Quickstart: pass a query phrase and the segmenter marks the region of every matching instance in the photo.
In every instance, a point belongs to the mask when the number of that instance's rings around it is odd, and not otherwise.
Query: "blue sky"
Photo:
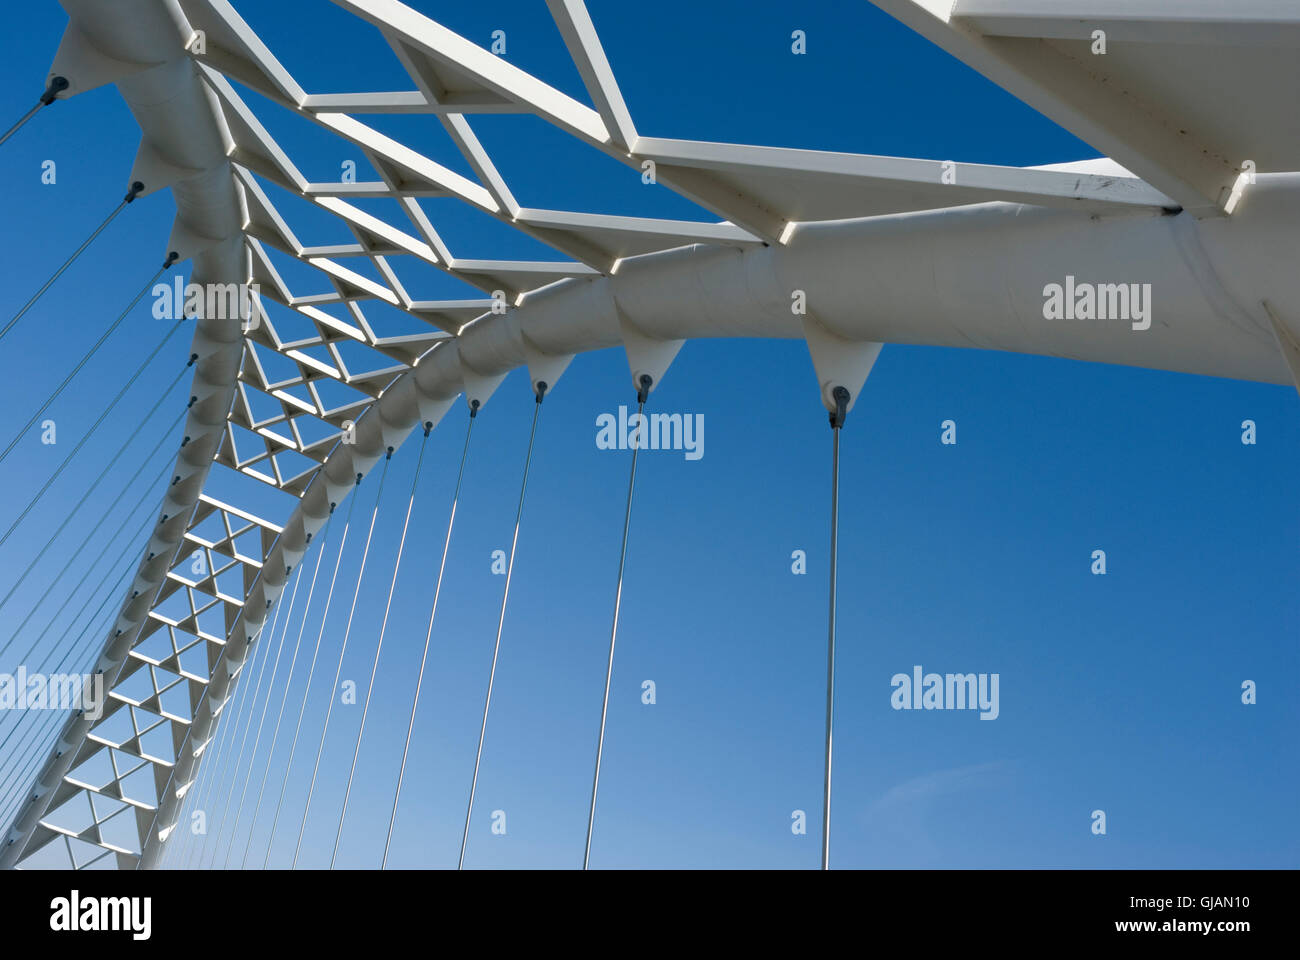
[[[1297,649],[1300,516],[1288,482],[1300,466],[1300,404],[1291,388],[996,353],[886,345],[843,434],[834,867],[1296,867],[1300,854],[1293,799],[1297,785]],[[593,867],[814,867],[819,860],[830,436],[805,347],[797,341],[689,342],[653,396],[653,410],[704,415],[705,457],[658,451],[641,457],[592,862]],[[664,2],[652,8],[595,0],[588,6],[642,134],[1018,165],[1082,160],[1097,153],[865,3]],[[597,449],[595,418],[634,401],[621,351],[579,356],[548,398],[540,421],[467,860],[470,867],[569,867],[581,862],[630,453]],[[483,411],[473,438],[390,866],[455,866],[504,578],[491,573],[491,551],[508,549],[533,404],[525,376],[513,374]],[[0,665],[5,672],[52,621],[29,665],[56,648],[98,645],[119,602],[113,558],[143,543],[136,533],[161,496],[134,485],[83,554],[82,519],[109,505],[185,405],[182,386],[149,422],[140,421],[188,356],[188,328],[172,342],[0,553],[0,584],[6,593],[124,441],[121,463],[0,613],[6,639],[66,567]],[[0,150],[9,210],[7,318],[122,196],[140,132],[111,87],[54,105]],[[430,437],[338,863],[378,866],[467,417],[458,407]],[[174,209],[166,192],[133,205],[0,345],[0,397],[12,433],[161,263]],[[472,122],[525,206],[706,219],[696,207],[532,119],[493,116]],[[326,3],[235,4],[309,92],[409,87],[378,34]],[[0,526],[6,528],[165,330],[142,305],[52,408],[60,443],[48,448],[33,430],[0,467]],[[510,61],[579,98],[583,89],[541,0],[471,5],[427,2],[412,5],[484,46],[502,28]],[[270,865],[288,865],[379,473],[362,483]],[[421,437],[417,434],[393,457],[343,672],[364,694]],[[15,9],[5,40],[4,115],[18,116],[37,96],[66,18],[54,3]],[[1000,674],[1000,716],[890,709],[891,676],[925,670]],[[328,864],[361,706],[336,706],[301,863]],[[260,865],[343,516],[336,517],[250,848]],[[428,207],[460,256],[560,258],[504,228],[441,203]],[[336,179],[350,148],[245,94],[309,179]],[[429,117],[366,118],[459,171],[466,167]],[[301,586],[249,792],[256,796],[306,593]],[[220,478],[229,498],[282,520],[292,504],[268,487]],[[341,229],[285,200],[284,212],[307,244],[338,242]],[[437,272],[398,272],[420,299],[475,295]],[[276,261],[295,293],[323,292],[326,284],[281,258]],[[217,787],[209,843],[231,778],[237,799],[249,757]],[[143,470],[141,483],[168,468],[178,435]],[[808,55],[790,54],[791,30],[807,31]],[[122,522],[126,531],[98,565],[90,563]],[[790,833],[793,810],[808,811],[808,835]],[[958,444],[939,444],[943,420],[957,421]],[[791,574],[791,551],[807,551],[808,574]],[[1107,575],[1089,573],[1094,549],[1107,551]],[[1242,420],[1258,423],[1258,444],[1240,443]],[[1090,833],[1092,810],[1106,810],[1107,835]],[[1258,683],[1258,704],[1239,702],[1244,679]],[[492,810],[506,811],[506,836],[491,834]],[[39,181],[45,159],[57,162],[57,184]],[[656,681],[657,704],[640,703],[645,679]],[[239,861],[251,810],[233,847]]]

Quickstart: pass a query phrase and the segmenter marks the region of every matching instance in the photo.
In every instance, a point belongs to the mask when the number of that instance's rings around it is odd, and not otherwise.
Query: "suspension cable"
[[[346,543],[356,498],[352,497],[350,501],[331,579],[310,666],[305,684],[289,755],[267,843],[267,848],[262,867],[265,871],[268,864],[291,770],[295,756],[307,704],[330,609],[339,568]],[[331,502],[330,518],[337,504]]]
[[[0,777],[0,782],[10,781],[14,783],[20,796],[24,785],[40,767],[42,746],[59,726],[59,715],[51,712],[49,721],[43,726],[38,723],[29,727],[28,732],[15,748],[10,757],[22,757],[15,764],[11,758],[9,769],[26,769],[24,775]],[[99,605],[69,648],[55,672],[63,672],[79,649],[88,654],[93,647],[95,635],[111,627],[115,614],[97,630],[95,624],[109,602],[123,588],[133,575],[134,570],[128,566],[111,588],[103,594]],[[153,517],[150,513],[136,532],[126,540],[128,545],[106,572],[100,583],[91,594],[91,598],[104,585],[113,570],[123,566],[125,560],[132,552],[131,544],[136,544],[153,523]],[[141,496],[128,512],[110,543],[121,540],[121,535],[131,517],[145,501],[153,489],[147,486]],[[5,744],[22,724],[21,718],[6,738]],[[73,619],[73,624],[79,619],[89,600]],[[92,565],[91,569],[103,558],[104,550]],[[40,666],[43,672],[49,658]],[[33,739],[33,733],[41,733]],[[15,796],[10,793],[9,801]],[[89,639],[89,648],[85,643]]]
[[[64,720],[57,712],[50,712],[46,722],[33,724],[15,747],[3,773],[0,773],[0,783],[9,783],[12,788],[0,803],[0,809],[4,809],[23,794],[26,785],[39,769],[43,756],[48,757],[48,741]],[[109,628],[111,621],[106,622],[99,630],[94,627],[109,600],[125,586],[134,571],[127,569],[104,595],[99,605],[74,643],[74,647],[65,655],[62,665],[54,672],[62,672],[77,649],[77,644],[89,638],[92,642],[98,633]],[[21,719],[6,737],[5,744],[22,725]],[[0,817],[0,825],[9,822],[9,817]],[[150,516],[145,523],[153,521]],[[148,527],[142,527],[140,534]]]
[[[261,698],[262,682],[266,675],[269,655],[262,657],[252,698],[249,702],[249,709],[243,720],[238,753],[235,759],[233,770],[228,766],[234,751],[227,753],[221,767],[210,782],[204,798],[205,805],[210,800],[214,805],[221,792],[222,784],[227,781],[226,771],[230,770],[230,790],[233,791],[233,784],[238,775],[238,771],[242,764],[244,753],[252,727],[252,719]],[[258,634],[258,639],[265,635],[268,640],[273,640],[283,606],[276,605],[269,632],[265,629],[265,622]],[[192,856],[186,862],[187,868],[192,863],[200,867],[207,852],[200,843],[194,849]],[[219,823],[218,832],[213,848],[219,844],[222,819]]]
[[[233,681],[243,672],[248,660],[252,656],[255,649],[254,645],[261,633],[261,627],[258,632],[249,642],[248,647],[245,653],[245,658],[235,673],[228,673],[228,678]],[[233,694],[227,687],[227,694],[219,706],[212,711],[212,723],[219,725],[220,715],[225,711],[232,700],[234,695],[238,693],[238,684]],[[164,795],[170,790],[175,778],[178,764],[173,764],[160,795]],[[187,730],[186,735],[176,753],[178,758],[183,750],[187,748],[192,738],[195,725],[191,724]],[[146,835],[152,837],[162,806],[161,801],[155,809]],[[177,818],[168,829],[168,837],[180,821],[181,810],[178,810]],[[143,861],[143,854],[136,862],[135,869],[139,869]],[[275,623],[273,620],[272,631],[273,633]],[[295,580],[295,596],[297,582]],[[206,749],[207,745],[203,745],[202,749]],[[209,745],[213,738],[209,738]],[[210,686],[211,678],[208,679]],[[183,811],[184,803],[181,804]],[[286,622],[286,633],[288,624]],[[251,772],[251,761],[250,763],[250,774]],[[292,608],[292,599],[290,605]]]
[[[391,580],[368,685],[343,802],[329,868],[333,869],[336,860],[356,769],[370,704],[374,690],[377,671],[403,553],[430,430],[431,424],[425,430],[414,475]],[[387,457],[391,458],[394,448],[389,446]]]
[[[238,670],[228,675],[229,680],[235,684],[233,691],[228,685],[226,697],[212,712],[210,730],[216,730],[198,750],[191,750],[191,756],[199,756],[213,746],[223,729],[221,725],[221,716],[229,709],[234,709],[233,704],[240,691],[237,680],[256,652],[256,635],[249,642],[245,657]],[[183,811],[189,798],[190,791],[187,786],[175,819],[167,829],[168,842],[181,821]],[[164,796],[170,791],[175,780],[178,763],[173,763],[160,797]],[[191,724],[181,745],[175,754],[178,762],[182,752],[190,745],[195,727]],[[161,801],[155,809],[146,836],[152,836],[162,809]],[[136,861],[136,869],[140,868],[143,859],[143,855]],[[168,847],[162,855],[167,855],[172,848]],[[193,786],[197,781],[197,777],[189,785]]]
[[[306,601],[301,618],[289,671],[286,677],[285,687],[269,747],[262,780],[254,808],[244,852],[241,859],[240,870],[245,868],[271,765],[278,739],[280,727],[283,717],[303,635],[310,611],[318,576],[325,552],[325,543],[318,552]],[[285,776],[287,781],[288,767]]]
[[[193,813],[203,788],[210,779],[210,772],[220,761],[233,740],[248,697],[243,695],[246,691],[246,685],[236,682],[235,689],[215,714],[216,730],[198,750],[192,751],[195,756],[206,755],[210,750],[214,754],[210,762],[201,765],[198,775],[188,784],[172,829],[173,833],[184,820],[186,809]],[[192,829],[186,833],[184,841],[172,841],[170,832],[163,858],[174,864],[181,864],[194,834]],[[231,680],[239,681],[245,669],[251,669],[251,661],[260,651],[257,642],[261,634],[261,628],[250,641],[248,653],[243,664]],[[229,708],[234,712],[230,723],[222,723],[221,718]]]
[[[296,601],[296,596],[301,580],[300,567],[293,572],[294,584],[283,627],[281,631],[274,663],[267,689],[267,696],[263,705],[237,809],[237,816],[227,843],[226,857],[222,868],[228,868],[234,840],[238,832],[253,768],[257,755],[263,729],[284,647],[284,643]],[[223,808],[217,846],[220,842],[220,835],[224,828],[230,802],[234,792],[234,784],[238,777],[238,765],[237,763]],[[215,864],[216,850],[214,846],[211,864]]]
[[[79,257],[124,208],[134,200],[145,188],[143,183],[138,181],[133,183],[125,197],[111,213],[42,286],[21,309],[0,331],[0,341],[4,338],[13,327],[58,279]]]
[[[93,492],[108,475],[136,437],[134,433],[128,437],[78,501],[67,514],[59,527],[42,548],[0,602],[0,610],[4,607],[63,531],[88,500]],[[79,554],[135,481],[186,414],[183,410],[166,429],[153,449],[141,464],[107,510],[100,513],[100,518],[74,553]],[[139,423],[141,427],[150,420],[168,394],[164,393]],[[174,382],[168,390],[174,389]]]
[[[385,870],[392,837],[416,715],[418,708],[431,637],[448,556],[450,542],[455,521],[459,496],[462,484],[472,430],[480,402],[474,399],[471,403],[470,417],[455,487],[447,530],[426,635],[405,741],[380,870]],[[427,437],[432,427],[431,423],[426,422],[425,429]]]
[[[217,733],[201,750],[207,753],[213,741],[223,733],[228,734],[218,745],[211,762],[201,766],[199,774],[187,789],[186,802],[192,795],[191,815],[196,811],[203,811],[206,818],[205,805],[224,778],[239,730],[244,729],[245,741],[248,725],[260,694],[261,681],[265,673],[266,657],[262,657],[251,697],[242,697],[230,726],[218,725]],[[188,869],[196,853],[202,858],[204,851],[201,843],[196,846],[192,841],[196,835],[191,828],[183,847],[177,855],[178,863]],[[251,641],[249,657],[255,656],[259,650],[257,643],[266,631],[265,620]],[[271,622],[269,635],[273,638],[280,611],[278,607]],[[235,676],[239,678],[247,667],[248,659]],[[243,690],[243,684],[237,684],[235,692],[236,697]],[[181,822],[185,808],[183,804],[176,822]],[[218,716],[226,710],[224,702],[218,712]],[[207,836],[206,824],[202,835]],[[246,714],[244,707],[251,706]]]
[[[295,869],[313,797],[321,760],[338,688],[339,681],[364,573],[390,461],[385,458],[356,582],[350,610],[340,650],[336,671],[331,687],[325,720],[318,747],[292,863],[290,869]],[[357,473],[356,484],[361,482],[362,474]]]
[[[178,253],[171,252],[163,265],[132,300],[81,359],[78,363],[17,433],[0,454],[0,462],[4,461],[26,432],[45,412],[106,341],[117,329],[143,297],[151,290],[158,279],[178,258]]]
[[[831,527],[829,565],[828,641],[823,814],[821,865],[822,870],[829,870],[829,855],[831,812],[832,740],[834,711],[838,533],[840,431],[846,418],[850,393],[844,386],[836,386],[832,393],[837,409],[829,415],[833,436],[831,501]]]
[[[324,545],[318,553],[315,567],[311,581],[306,606],[309,611],[318,572],[324,553]],[[267,770],[269,770],[270,762],[274,749],[276,736],[278,735],[279,723],[277,718],[276,730],[274,734],[268,751],[267,764]],[[256,818],[256,810],[260,808],[261,794],[261,790],[259,790],[259,797],[257,806],[255,810],[253,822],[250,826],[249,842],[251,839],[252,832],[255,828]],[[289,616],[291,617],[294,603],[296,599],[297,586],[299,581],[295,581],[295,585],[289,606]],[[271,684],[268,688],[267,699],[267,706],[269,706],[270,698],[274,688],[274,675],[275,671],[273,671]],[[287,699],[288,686],[292,679],[293,665],[291,661],[289,675],[286,681],[285,695]],[[286,618],[285,628],[282,632],[281,639],[281,650],[283,646],[283,640],[287,633],[289,626],[289,619]],[[255,762],[257,746],[255,741],[254,752],[252,758],[250,758],[250,764],[249,771],[251,776],[252,766]],[[271,629],[273,635],[280,611],[277,607],[275,619],[274,617]],[[250,647],[260,636],[262,631],[259,629],[258,633],[250,643]],[[309,550],[310,549],[312,537],[309,533],[306,542]],[[262,782],[262,789],[264,789],[266,778],[266,772],[265,770]],[[261,674],[259,674],[257,687],[260,691]],[[302,628],[300,627],[298,638],[298,644],[301,640]],[[297,647],[295,645],[294,661],[296,661]],[[262,667],[263,673],[265,666],[265,659],[263,659]],[[260,740],[261,724],[259,721],[259,738]],[[266,706],[263,710],[263,721],[265,717]],[[236,763],[236,777],[238,767],[241,763]],[[239,673],[242,673],[244,666],[241,665]],[[247,845],[244,853],[245,859],[247,855]],[[280,710],[282,716],[283,710],[283,702]],[[178,813],[177,823],[181,817]],[[242,744],[241,746],[241,761],[242,759]],[[278,667],[278,653],[277,655],[277,669]],[[233,842],[234,836],[233,833],[231,839]],[[241,795],[241,808],[243,799]],[[247,781],[245,787],[245,792],[247,788]],[[249,718],[251,722],[251,712]],[[156,819],[157,813],[154,814]]]
[[[245,660],[240,666],[237,672],[229,675],[231,680],[235,680],[244,670],[249,657],[251,657],[255,651],[254,645],[261,634],[261,629],[259,628],[258,633],[250,640],[249,645],[250,650],[245,654]],[[222,701],[221,705],[213,712],[213,723],[219,723],[220,714],[224,711],[234,695],[228,691],[226,699]],[[161,804],[155,809],[148,833],[151,836],[156,825],[158,817],[161,811]],[[163,794],[170,788],[173,783],[176,771],[176,767],[174,764],[164,787]],[[189,744],[194,728],[191,724],[185,738],[177,755]],[[295,579],[295,585],[290,604],[290,613],[292,612],[293,600],[296,596],[297,585],[301,578]],[[256,753],[256,743],[255,745],[253,758],[250,759],[250,763],[249,774],[251,775],[252,766],[255,761]],[[178,811],[177,818],[169,828],[169,836],[171,831],[180,820],[180,811]],[[286,620],[285,630],[282,632],[281,641],[281,649],[283,645],[283,638],[287,633],[289,622]],[[142,862],[142,858],[137,860],[136,869],[139,869]],[[273,635],[276,621],[277,620],[273,619],[272,628]],[[241,795],[241,816],[242,814],[242,802],[243,798]],[[238,686],[236,686],[235,694],[238,694]],[[268,706],[269,702],[270,690],[268,690]],[[259,739],[260,737],[261,727],[259,723]],[[273,673],[272,684],[273,689],[274,674]],[[245,792],[247,788],[247,780],[246,778]],[[237,833],[238,820],[235,827]],[[278,608],[275,616],[278,618]],[[265,708],[263,714],[263,721],[265,716]],[[228,847],[227,859],[229,855],[229,849]],[[277,658],[277,667],[278,665],[278,656]],[[260,684],[260,675],[259,677],[259,686]],[[232,784],[232,793],[233,791],[233,782]],[[311,540],[309,536],[308,542]],[[237,774],[238,763],[236,769]],[[272,749],[274,744],[272,742]],[[232,841],[234,834],[232,834]]]
[[[62,569],[0,650],[0,658],[4,655],[32,616],[66,574],[99,529],[129,490],[186,414],[183,410],[164,431],[155,445],[107,509],[101,513],[100,518],[79,545],[70,560]],[[53,537],[31,562],[0,604],[0,609],[6,604],[20,584],[27,578],[53,541]],[[92,491],[124,451],[133,438],[129,438],[113,459],[92,485]],[[56,538],[67,523],[87,500],[84,496],[56,532]],[[166,396],[164,394],[142,423],[151,417]],[[164,464],[164,471],[170,468],[170,464]]]
[[[239,699],[230,723],[219,724],[215,735],[201,749],[204,754],[216,744],[212,760],[201,766],[199,774],[187,789],[186,802],[177,816],[177,823],[182,822],[187,804],[191,812],[202,808],[198,805],[199,798],[210,792],[211,785],[219,770],[224,770],[223,761],[227,761],[246,714],[245,707],[251,702],[255,703],[260,686],[260,680],[265,671],[266,657],[257,657],[263,646],[258,643],[264,631],[265,621],[250,642],[250,651],[234,680],[241,681],[245,670],[250,669],[251,658],[258,658],[258,677],[249,695],[249,684],[237,682],[234,697]],[[194,833],[191,828],[181,849],[169,843],[168,851],[173,861],[179,865],[187,863]],[[276,620],[272,619],[271,630],[273,636]],[[225,713],[224,705],[219,713]]]
[[[0,145],[2,145],[24,126],[42,107],[50,105],[57,99],[57,95],[69,88],[69,81],[61,76],[55,76],[50,79],[48,86],[35,105],[28,111],[0,137]]]
[[[481,758],[490,706],[514,564],[526,489],[540,411],[547,385],[543,380],[536,384],[536,399],[515,522],[498,625],[477,750],[458,863],[458,870],[463,868]]]
[[[121,570],[121,574],[111,590],[103,596],[99,606],[91,617],[91,622],[99,615],[118,590],[126,585],[137,570],[125,563],[129,557],[140,549],[137,545],[154,522],[150,511],[131,535],[124,538],[123,533],[131,519],[150,496],[154,495],[153,488],[164,475],[165,471],[156,475],[152,484],[145,487],[136,502],[126,512],[118,528],[95,559],[88,566],[87,571],[96,568],[115,542],[125,542],[126,546],[105,570],[103,576],[79,611],[72,619],[68,629],[69,633],[86,608],[115,571]],[[78,644],[86,638],[89,622],[64,653],[59,666],[54,672],[62,672],[71,658],[79,649]],[[46,669],[57,652],[57,648],[46,654],[38,668],[38,672],[45,673],[51,672]],[[22,663],[32,653],[30,649],[27,655],[18,662]],[[25,716],[18,720],[17,727],[25,720]],[[8,741],[8,737],[4,742],[0,742],[0,750]]]
[[[0,547],[4,544],[23,520],[44,496],[70,463],[103,423],[122,398],[181,325],[183,319],[172,326],[159,344],[140,365],[77,443],[19,515],[0,538]],[[197,359],[197,354],[193,354],[185,367],[177,375],[174,381],[163,390],[159,400],[167,396]],[[157,409],[157,403],[145,419]],[[116,461],[111,461],[106,470]],[[129,443],[129,437],[122,449]]]
[[[620,617],[622,592],[638,456],[640,448],[639,442],[635,442],[633,446],[618,571],[617,584],[599,731],[583,862],[583,869],[588,870],[590,857],[598,788],[607,718],[616,640]],[[638,391],[638,428],[635,437],[639,440],[644,423],[644,407],[653,381],[651,376],[642,374]]]
[[[147,515],[131,538],[126,540],[127,546],[121,551],[116,559],[105,571],[100,581],[88,595],[81,608],[70,621],[69,634],[74,629],[71,625],[76,623],[115,572],[121,568],[129,556],[140,548],[133,548],[152,524],[152,516]],[[121,533],[139,508],[153,492],[153,485],[145,488],[136,503],[127,513],[115,536],[107,541],[104,548],[88,567],[88,571],[97,567],[114,543],[121,540]],[[118,584],[123,587],[135,571],[128,567],[122,573],[114,587],[104,595],[99,606],[90,618],[94,621],[119,588]],[[55,674],[61,672],[86,635],[89,625],[74,639]],[[20,711],[18,720],[0,745],[2,751],[13,735],[31,715],[32,711]],[[33,645],[18,663],[26,662],[39,643],[58,617],[57,612]],[[47,673],[46,668],[57,653],[57,649],[48,654],[38,667],[37,672]],[[161,473],[154,482],[161,478]]]

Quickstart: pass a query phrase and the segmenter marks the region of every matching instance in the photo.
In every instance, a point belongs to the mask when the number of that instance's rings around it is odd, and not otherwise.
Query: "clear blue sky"
[[[1300,573],[1300,401],[1290,388],[995,353],[887,345],[843,434],[839,662],[833,862],[838,867],[1296,867],[1298,577]],[[814,867],[819,859],[830,434],[801,342],[689,342],[653,397],[654,410],[704,414],[705,457],[659,452],[641,458],[593,855],[597,867]],[[1029,166],[1098,154],[864,2],[808,4],[667,0],[649,7],[597,0],[588,5],[642,134]],[[538,437],[466,865],[477,867],[578,866],[581,860],[630,453],[597,450],[595,418],[633,400],[621,351],[579,356],[546,401]],[[455,866],[504,577],[491,575],[491,551],[508,548],[533,403],[523,373],[513,374],[484,410],[476,428],[391,859],[393,866]],[[123,194],[140,131],[111,87],[55,105],[0,151],[8,203],[6,319]],[[378,865],[466,419],[458,407],[431,437],[340,853],[343,866]],[[10,435],[161,263],[174,208],[166,192],[135,204],[0,345],[0,394]],[[533,119],[489,116],[472,122],[525,206],[707,219],[697,208]],[[139,421],[188,356],[188,328],[175,338],[64,477],[0,551],[0,585],[7,591],[125,439],[132,444],[94,499],[104,510],[185,404],[182,386],[143,427]],[[327,3],[235,3],[309,93],[410,87],[379,35]],[[85,553],[76,556],[85,509],[0,614],[5,641],[63,568],[70,569],[0,662],[6,672],[54,617],[30,664],[74,641],[109,587],[93,590],[158,502],[159,486],[98,565],[90,564],[144,488],[133,487]],[[142,305],[52,409],[60,443],[47,448],[33,430],[0,468],[1,533],[164,332]],[[579,98],[582,85],[540,0],[470,4],[412,4],[483,46],[503,28],[510,61]],[[288,863],[379,473],[363,483],[271,862]],[[393,459],[343,674],[364,692],[420,440],[417,433]],[[3,114],[17,117],[38,95],[66,17],[54,3],[15,7],[4,40]],[[1000,674],[1000,717],[989,723],[966,711],[892,711],[890,678],[919,664],[933,671]],[[361,708],[336,707],[303,863],[328,863]],[[443,201],[426,208],[462,257],[560,258],[532,241]],[[337,179],[343,161],[365,159],[298,119],[241,90],[311,180]],[[260,864],[324,595],[319,583],[249,860]],[[468,169],[430,117],[366,118],[461,172]],[[285,199],[284,212],[308,245],[344,241],[343,229]],[[400,273],[418,298],[474,296],[474,291],[433,271]],[[249,794],[255,797],[306,591],[302,585]],[[229,493],[282,520],[292,503],[267,487],[221,479]],[[310,270],[276,259],[295,294],[326,291]],[[141,475],[150,480],[171,461],[177,436]],[[958,445],[939,444],[941,420],[958,422]],[[807,31],[808,55],[790,54],[791,30]],[[1106,550],[1108,575],[1090,575],[1092,550]],[[808,811],[808,835],[791,835],[794,809]],[[1091,835],[1092,810],[1107,811],[1107,836]],[[1257,445],[1239,442],[1243,419],[1258,423]],[[93,624],[98,645],[121,591]],[[1258,704],[1240,704],[1242,681],[1258,683]],[[795,549],[808,552],[807,576],[790,573]],[[506,811],[507,835],[491,835],[491,812]],[[57,162],[57,184],[39,181],[45,159]],[[640,703],[645,679],[657,683],[657,704]],[[334,564],[335,528],[321,578]]]

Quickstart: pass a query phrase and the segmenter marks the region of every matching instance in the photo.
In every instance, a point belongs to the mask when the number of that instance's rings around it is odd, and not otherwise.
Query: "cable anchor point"
[[[58,94],[67,90],[70,85],[69,81],[64,77],[60,76],[56,76],[51,78],[45,91],[40,98],[41,105],[48,106],[57,98]]]
[[[835,402],[837,408],[829,414],[829,421],[832,428],[838,430],[843,426],[846,419],[848,406],[850,399],[850,393],[848,389],[842,386],[836,386],[832,392],[832,398]]]

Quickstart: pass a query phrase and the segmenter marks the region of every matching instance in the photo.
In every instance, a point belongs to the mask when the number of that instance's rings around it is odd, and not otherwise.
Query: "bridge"
[[[0,719],[0,867],[257,867],[269,861],[269,843],[278,836],[297,867],[311,817],[337,822],[331,866],[348,823],[359,758],[375,736],[403,744],[379,866],[418,798],[402,791],[421,746],[416,724],[455,552],[457,511],[479,445],[494,442],[480,416],[514,372],[527,380],[529,438],[500,509],[513,520],[498,562],[491,665],[475,692],[483,701],[474,760],[447,774],[465,791],[463,823],[449,824],[462,866],[493,814],[474,806],[501,660],[510,656],[511,594],[537,557],[518,556],[536,502],[528,496],[543,413],[577,373],[577,355],[615,348],[625,354],[619,534],[609,585],[596,583],[584,601],[610,623],[588,718],[592,738],[583,867],[599,849],[602,770],[623,605],[636,584],[625,575],[652,517],[637,511],[637,466],[649,433],[627,418],[652,413],[686,341],[708,338],[802,340],[812,361],[793,374],[825,426],[814,497],[830,526],[829,549],[816,569],[829,600],[818,628],[825,694],[820,805],[806,812],[829,868],[834,753],[841,438],[886,344],[1008,352],[1295,387],[1300,382],[1300,11],[1278,1],[875,0],[875,7],[1104,154],[1031,168],[641,135],[584,0],[546,0],[579,81],[580,97],[494,53],[495,38],[462,36],[399,0],[333,0],[355,31],[378,33],[408,82],[393,91],[304,88],[244,16],[257,6],[240,0],[60,0],[68,20],[37,102],[4,139],[40,137],[52,125],[72,122],[83,94],[113,86],[141,129],[139,149],[115,209],[0,333],[39,316],[40,299],[115,219],[168,192],[175,224],[151,252],[147,283],[104,339],[141,303],[171,303],[162,342],[122,376],[124,392],[156,356],[171,359],[185,399],[162,407],[177,417],[163,444],[125,484],[130,498],[157,472],[166,492],[137,533],[87,527],[86,546],[122,551],[105,614],[112,619],[83,640],[52,631],[22,660],[20,643],[0,655],[0,670],[85,674],[102,685],[102,698],[65,712],[15,711]],[[474,129],[488,116],[523,116],[698,211],[693,220],[528,207]],[[406,729],[366,730],[400,569],[418,561],[427,627],[401,641],[422,652],[403,695],[410,703]],[[438,218],[455,203],[494,236],[511,232],[554,253],[551,259],[469,258]],[[336,181],[315,181],[274,133],[292,120],[365,160]],[[312,701],[311,682],[332,677],[337,691],[349,642],[363,655],[356,738],[330,727],[337,698]],[[394,135],[384,119],[415,117],[442,133],[459,153],[454,169]],[[351,763],[341,807],[312,800],[328,746]],[[128,465],[65,461],[95,504],[93,484],[128,477]],[[103,338],[41,404],[9,448],[38,429]],[[395,557],[370,553],[377,517],[404,517]],[[435,511],[446,520],[436,538],[408,538],[413,511]],[[275,490],[273,513],[262,498],[232,499],[231,473]],[[437,272],[474,295],[427,296],[413,278]],[[363,631],[353,621],[359,594],[383,598],[383,618]],[[450,503],[418,497],[420,478],[440,471]],[[880,91],[827,90],[853,124],[853,104]],[[456,436],[451,457],[426,456],[436,430]],[[270,825],[267,859],[250,850],[254,824]],[[255,762],[260,747],[287,744],[276,764]],[[408,333],[391,334],[382,317],[405,314]],[[344,631],[325,630],[329,612],[348,610]],[[411,479],[398,489],[386,482],[404,462]],[[219,836],[194,832],[196,814]]]

